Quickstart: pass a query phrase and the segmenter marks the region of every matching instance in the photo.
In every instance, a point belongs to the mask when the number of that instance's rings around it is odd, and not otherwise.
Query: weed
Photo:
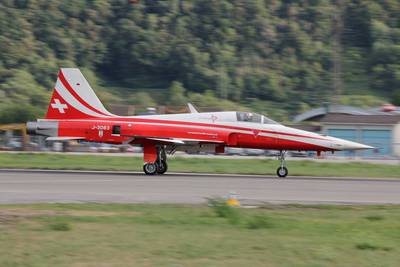
[[[58,223],[54,223],[49,225],[49,227],[51,230],[58,231],[68,231],[72,230],[72,226],[68,223],[64,222],[60,222]]]
[[[270,218],[264,215],[257,215],[253,217],[247,222],[247,223],[246,227],[249,229],[263,229],[272,228],[273,226],[272,222],[271,222]]]
[[[210,198],[209,200],[208,198],[208,203],[218,217],[225,218],[232,224],[238,224],[240,221],[240,214],[238,209],[230,206],[226,204],[226,202],[221,198]]]
[[[379,249],[379,247],[375,245],[369,243],[363,242],[365,243],[360,243],[355,245],[356,248],[360,250],[375,250]]]
[[[389,251],[393,250],[393,248],[387,247],[383,247],[374,245],[370,243],[365,242],[363,243],[356,244],[356,248],[360,250],[378,250]]]
[[[384,247],[375,245],[365,242],[363,243],[356,244],[356,246],[355,247],[360,250],[377,250],[390,251],[393,249],[389,247]]]
[[[371,215],[367,216],[364,218],[370,221],[379,221],[384,220],[384,217],[380,215]]]
[[[389,247],[383,247],[371,244],[372,243],[363,242],[365,243],[362,243],[356,244],[356,248],[360,250],[377,250],[390,251],[393,249]]]

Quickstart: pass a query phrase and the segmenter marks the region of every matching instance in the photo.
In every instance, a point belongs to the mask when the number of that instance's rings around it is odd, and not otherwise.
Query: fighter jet
[[[251,112],[228,111],[224,112],[198,112],[194,106],[189,104],[190,113],[134,116],[119,116],[111,113],[104,107],[79,69],[75,68],[61,68],[58,77],[45,118],[31,122],[27,122],[27,134],[47,136],[46,140],[61,141],[76,140],[101,143],[139,145],[143,146],[144,156],[143,172],[149,175],[164,174],[167,170],[167,156],[177,151],[223,153],[226,147],[265,149],[279,151],[278,158],[280,162],[277,172],[278,177],[287,177],[288,171],[285,161],[286,152],[291,150],[300,151],[329,151],[369,149],[373,147],[358,143],[293,128],[287,127],[262,115]]]

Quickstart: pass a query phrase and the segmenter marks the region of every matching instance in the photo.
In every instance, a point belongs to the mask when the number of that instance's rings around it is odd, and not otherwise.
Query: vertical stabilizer
[[[187,103],[187,105],[190,111],[190,113],[199,113],[197,109],[195,108],[193,104],[189,103]]]
[[[48,110],[45,119],[71,119],[94,118],[116,117],[107,111],[104,107],[79,69],[75,68],[64,68],[60,69]]]

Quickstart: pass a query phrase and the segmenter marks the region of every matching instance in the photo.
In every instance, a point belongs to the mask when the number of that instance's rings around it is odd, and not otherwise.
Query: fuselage
[[[284,126],[265,118],[258,122],[238,121],[237,112],[214,112],[210,113],[196,113],[157,115],[87,119],[59,120],[40,120],[39,123],[52,123],[56,129],[52,132],[60,139],[71,137],[91,142],[99,142],[117,144],[127,143],[132,144],[141,144],[145,138],[164,139],[195,140],[232,147],[284,150],[303,150],[330,151],[352,149],[365,149],[370,147],[358,143]]]

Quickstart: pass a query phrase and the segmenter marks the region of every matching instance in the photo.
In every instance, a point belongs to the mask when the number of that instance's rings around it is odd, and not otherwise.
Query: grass
[[[37,204],[35,205],[8,205],[0,206],[0,266],[78,266],[82,267],[97,266],[186,266],[190,267],[203,266],[284,266],[322,266],[326,267],[341,266],[398,266],[400,255],[398,245],[400,241],[400,206],[345,206],[323,205],[304,206],[300,205],[271,205],[256,209],[248,209],[234,208],[240,218],[238,223],[232,224],[228,217],[220,216],[213,207],[199,206],[110,204]],[[371,221],[364,219],[372,214],[386,219]],[[67,225],[68,231],[56,230]]]
[[[141,171],[143,164],[141,157],[100,156],[96,155],[74,155],[58,154],[0,153],[0,168],[22,168],[55,169],[90,170]],[[182,172],[202,172],[213,173],[274,175],[279,164],[277,160],[269,159],[238,159],[234,158],[230,159],[214,158],[181,158],[177,157],[168,159],[169,171]],[[305,160],[303,161],[288,161],[289,175],[294,176],[302,175],[309,176],[336,176],[347,177],[351,176],[362,177],[391,177],[400,178],[400,165],[392,165],[361,163],[328,163],[309,161]]]

